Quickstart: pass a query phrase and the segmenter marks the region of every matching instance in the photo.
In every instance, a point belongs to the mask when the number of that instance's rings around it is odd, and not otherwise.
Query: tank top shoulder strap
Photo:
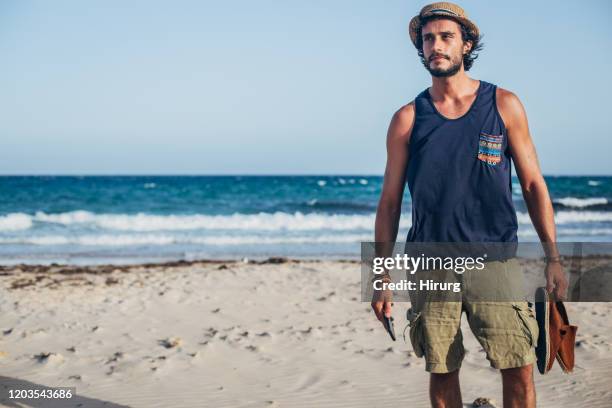
[[[505,125],[498,109],[496,95],[497,85],[485,81],[481,81],[481,87],[482,87],[478,101],[478,106],[476,106],[474,110],[482,122],[484,127],[488,129],[489,132],[496,132],[502,134],[506,133]],[[504,138],[504,146],[506,145],[506,141]],[[482,130],[486,132],[488,130]]]
[[[479,106],[483,107],[488,106],[495,105],[496,101],[495,99],[496,93],[496,85],[485,81],[481,79],[480,84],[479,95],[476,102],[477,102]]]
[[[431,103],[429,101],[429,92],[427,87],[426,89],[418,94],[414,100],[415,108],[415,116],[420,116],[426,114],[434,113]]]

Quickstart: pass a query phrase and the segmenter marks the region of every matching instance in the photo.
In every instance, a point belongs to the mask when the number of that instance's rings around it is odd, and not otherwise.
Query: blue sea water
[[[383,178],[371,176],[4,176],[0,180],[0,264],[31,263],[70,263],[75,264],[122,263],[211,258],[263,258],[269,256],[284,256],[314,258],[355,258],[359,257],[360,241],[372,241],[376,207]],[[574,177],[545,177],[553,200],[559,241],[612,242],[612,177],[594,176]],[[516,178],[513,182],[514,199],[519,223],[519,241],[538,241],[523,201],[519,184]],[[404,240],[410,226],[410,197],[406,188],[398,240]]]

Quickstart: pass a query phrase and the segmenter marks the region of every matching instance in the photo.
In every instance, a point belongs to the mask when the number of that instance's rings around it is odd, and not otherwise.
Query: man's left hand
[[[568,282],[564,273],[562,264],[559,262],[551,262],[547,263],[545,271],[546,281],[546,287],[548,294],[553,293],[556,300],[565,300],[567,292],[568,286]]]

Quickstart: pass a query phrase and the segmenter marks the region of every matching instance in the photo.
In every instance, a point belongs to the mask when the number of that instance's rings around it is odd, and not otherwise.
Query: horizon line
[[[351,173],[252,173],[248,174],[242,173],[149,173],[30,173],[17,173],[13,174],[0,174],[0,177],[336,177],[340,176],[349,177],[383,177],[385,174]],[[544,177],[612,177],[612,174],[588,174],[556,173],[546,174],[542,173]],[[518,178],[517,174],[512,174],[512,178]]]

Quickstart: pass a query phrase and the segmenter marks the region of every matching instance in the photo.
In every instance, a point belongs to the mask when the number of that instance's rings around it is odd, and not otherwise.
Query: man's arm
[[[375,226],[376,257],[386,257],[392,255],[393,245],[398,232],[402,201],[405,185],[405,175],[408,162],[408,147],[415,116],[414,103],[412,102],[399,109],[393,116],[388,130],[386,143],[387,149],[387,160],[381,194],[377,210]],[[390,291],[375,291],[371,304],[378,319],[382,321],[383,313],[387,316],[391,315],[392,298]]]
[[[414,122],[414,103],[412,102],[399,109],[393,116],[388,130],[386,143],[387,149],[387,160],[381,194],[377,210],[375,226],[375,242],[394,242],[398,232],[402,201],[405,185],[405,177],[408,160],[408,148],[410,136]]]
[[[564,298],[567,287],[567,282],[558,259],[559,255],[556,244],[556,230],[554,220],[554,213],[547,187],[539,166],[536,150],[529,132],[527,117],[522,104],[517,96],[509,91],[498,88],[496,97],[498,109],[507,129],[508,141],[511,153],[530,217],[549,260],[546,270],[547,286],[548,293],[554,291],[557,298]]]

